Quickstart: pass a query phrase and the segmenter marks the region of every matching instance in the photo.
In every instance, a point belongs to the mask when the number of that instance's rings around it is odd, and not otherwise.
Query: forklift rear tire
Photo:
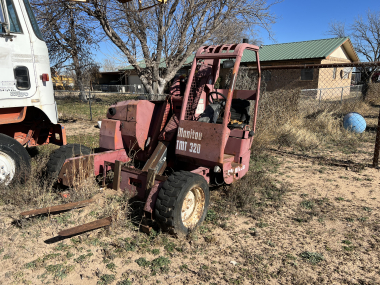
[[[25,181],[30,173],[30,168],[31,158],[26,150],[18,141],[13,138],[3,134],[0,134],[0,184],[3,184],[7,185],[17,180],[21,182]]]
[[[155,217],[162,229],[168,231],[172,234],[179,236],[185,236],[203,222],[207,214],[207,210],[209,205],[210,194],[208,185],[205,179],[200,175],[185,171],[180,171],[173,174],[165,181],[159,192],[155,207]]]
[[[85,146],[78,144],[68,144],[63,146],[62,146],[54,151],[52,153],[46,166],[47,175],[51,178],[57,179],[58,177],[59,172],[60,172],[65,161],[67,159],[83,155],[87,155],[91,154],[91,149]]]

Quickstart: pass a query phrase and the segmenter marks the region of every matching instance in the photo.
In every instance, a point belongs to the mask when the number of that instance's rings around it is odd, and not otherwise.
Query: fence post
[[[373,162],[373,167],[377,167],[378,165],[379,156],[380,148],[380,110],[379,108],[379,113],[378,122],[376,138],[375,145],[374,155]]]
[[[92,115],[91,100],[91,90],[89,90],[89,101],[90,115],[90,121],[92,121],[93,120]]]
[[[319,94],[320,92],[319,101],[319,106],[321,103],[321,97],[322,89],[320,89],[320,90]]]
[[[343,97],[344,87],[342,87],[341,98],[341,103],[342,105]]]

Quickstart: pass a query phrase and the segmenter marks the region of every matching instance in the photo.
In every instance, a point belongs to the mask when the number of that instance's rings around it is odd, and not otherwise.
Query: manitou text
[[[178,137],[183,138],[185,138],[197,140],[202,140],[202,134],[201,132],[197,132],[193,130],[192,129],[188,131],[183,129],[184,128],[179,128],[178,133]]]

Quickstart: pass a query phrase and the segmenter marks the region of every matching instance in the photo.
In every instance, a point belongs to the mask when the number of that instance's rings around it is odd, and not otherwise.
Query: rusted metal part
[[[58,176],[61,181],[63,185],[72,186],[75,178],[79,176],[79,177],[83,178],[88,177],[91,173],[96,176],[103,173],[103,166],[105,161],[113,162],[117,160],[124,162],[128,162],[130,159],[127,155],[125,149],[121,149],[119,150],[114,150],[97,153],[89,155],[72,158],[66,160]],[[79,169],[82,173],[77,173]]]
[[[20,213],[21,216],[36,215],[50,213],[63,211],[72,209],[77,208],[83,207],[95,202],[95,200],[93,199],[88,199],[90,200],[86,200],[78,202],[70,203],[54,206],[27,211]]]
[[[115,163],[114,172],[113,185],[113,189],[117,191],[120,189],[121,173],[122,162],[118,160],[116,160]]]
[[[151,213],[153,213],[154,208],[157,198],[159,191],[162,186],[164,182],[165,181],[160,181],[162,182],[156,183],[154,184],[150,190],[144,206],[144,211]]]
[[[190,172],[203,176],[207,182],[208,183],[210,183],[210,168],[204,167],[197,167],[199,168],[190,171]]]
[[[140,227],[141,232],[142,232],[146,234],[150,234],[150,233],[152,229],[152,227],[149,227],[151,226],[141,224]]]
[[[121,122],[119,120],[103,119],[102,122],[100,131],[99,146],[101,148],[112,150],[122,149],[123,147],[123,142],[120,130],[121,126]]]
[[[74,185],[75,182],[88,178],[94,171],[94,158],[91,154],[87,156],[82,156],[77,158],[66,160],[65,164],[63,165],[59,174],[57,178],[61,181],[63,185],[70,186]]]
[[[61,231],[57,234],[60,236],[70,236],[85,232],[96,229],[111,225],[112,223],[112,217],[108,217],[106,218],[100,219],[95,221],[78,226]]]
[[[242,154],[239,158],[240,163],[233,162],[235,161],[233,160],[226,160],[226,161],[223,165],[223,174],[224,180],[226,184],[230,184],[236,181],[241,178],[247,173],[249,169],[250,151],[249,149],[246,153]]]
[[[144,166],[142,170],[143,171],[149,171],[149,169],[153,169],[154,170],[156,174],[161,175],[164,171],[166,167],[167,163],[167,148],[169,144],[169,142],[165,141],[160,141],[157,146],[155,150],[149,159]]]
[[[213,46],[204,46],[198,49],[196,53],[195,58],[199,58],[204,59],[211,58],[216,59],[214,58],[222,59],[231,58],[244,55],[243,54],[244,50],[248,50],[257,51],[259,50],[259,47],[257,46],[245,43],[242,43],[238,44],[233,44]]]
[[[148,170],[147,179],[147,185],[145,197],[147,198],[149,196],[149,192],[150,190],[153,186],[155,182],[155,179],[156,173],[155,169],[150,169]]]
[[[27,107],[13,107],[11,108],[1,108],[0,111],[0,125],[4,124],[17,123],[22,121],[25,119]]]
[[[262,72],[260,64],[259,55],[258,51],[256,51],[256,55],[258,72],[258,79],[256,89],[257,87],[254,111],[252,130],[255,132],[256,132],[256,127],[258,112],[259,101],[260,97],[261,79],[261,72]],[[252,142],[253,138],[252,140],[251,138],[251,144]]]

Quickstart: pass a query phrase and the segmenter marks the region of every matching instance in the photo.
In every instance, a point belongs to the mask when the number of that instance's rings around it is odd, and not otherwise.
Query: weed
[[[74,254],[68,251],[66,254],[66,258],[70,259],[70,258],[74,256]]]
[[[206,221],[212,222],[216,222],[218,219],[218,215],[214,210],[210,209],[211,210],[208,210],[206,217]]]
[[[342,197],[336,197],[335,199],[338,201],[344,201],[344,198]]]
[[[49,254],[43,257],[42,262],[44,262],[48,260],[55,259],[55,258],[60,256],[62,254],[58,253],[51,253],[53,254]]]
[[[67,250],[72,247],[72,246],[65,244],[62,242],[58,244],[54,249],[54,250],[59,251],[63,251]]]
[[[319,253],[313,252],[303,251],[300,255],[302,258],[306,260],[310,263],[314,265],[315,265],[324,260],[324,259],[323,255]]]
[[[300,204],[302,207],[310,210],[313,209],[314,205],[315,205],[314,202],[315,201],[309,200],[305,200],[300,203]]]
[[[349,245],[351,245],[351,241],[347,240],[342,240],[342,243]]]
[[[360,222],[364,222],[369,219],[368,218],[368,217],[359,217],[358,220]]]
[[[153,249],[152,252],[153,255],[159,255],[160,251],[159,249]]]
[[[365,211],[370,212],[373,210],[369,207],[363,207],[364,212]]]
[[[261,221],[257,223],[256,222],[256,227],[261,228],[263,228],[268,226],[268,224]]]
[[[75,267],[74,265],[70,265],[66,266],[62,264],[57,264],[55,265],[49,265],[45,268],[47,272],[47,273],[51,274],[57,279],[64,279],[69,273],[73,271]]]
[[[73,260],[78,263],[83,263],[84,261],[94,255],[92,254],[94,253],[89,252],[91,253],[86,254],[86,255],[84,254],[79,256],[79,257]]]
[[[162,256],[155,259],[151,262],[151,266],[152,275],[156,275],[158,273],[168,273],[169,271],[169,264],[172,262],[167,258]]]
[[[132,282],[130,280],[126,279],[124,280],[119,281],[115,284],[118,285],[132,285]]]
[[[179,268],[182,272],[185,271],[189,270],[188,269],[188,265],[186,264],[182,264]]]
[[[114,271],[116,271],[116,267],[118,267],[114,264],[116,263],[108,263],[106,266],[109,270]]]
[[[100,276],[100,280],[96,283],[99,285],[106,285],[110,284],[115,281],[116,278],[115,275],[103,274],[104,275]]]
[[[145,258],[142,257],[134,261],[141,267],[148,267],[150,266],[150,262],[145,259]]]
[[[34,269],[40,267],[42,264],[42,260],[39,258],[35,260],[25,264],[25,268],[30,269]]]
[[[171,251],[172,253],[175,249],[175,244],[172,242],[168,242],[164,247],[165,250],[170,253]]]
[[[342,246],[342,249],[346,251],[352,251],[356,248],[353,246]]]
[[[286,258],[293,260],[294,260],[298,259],[294,256],[290,254],[286,254]]]

